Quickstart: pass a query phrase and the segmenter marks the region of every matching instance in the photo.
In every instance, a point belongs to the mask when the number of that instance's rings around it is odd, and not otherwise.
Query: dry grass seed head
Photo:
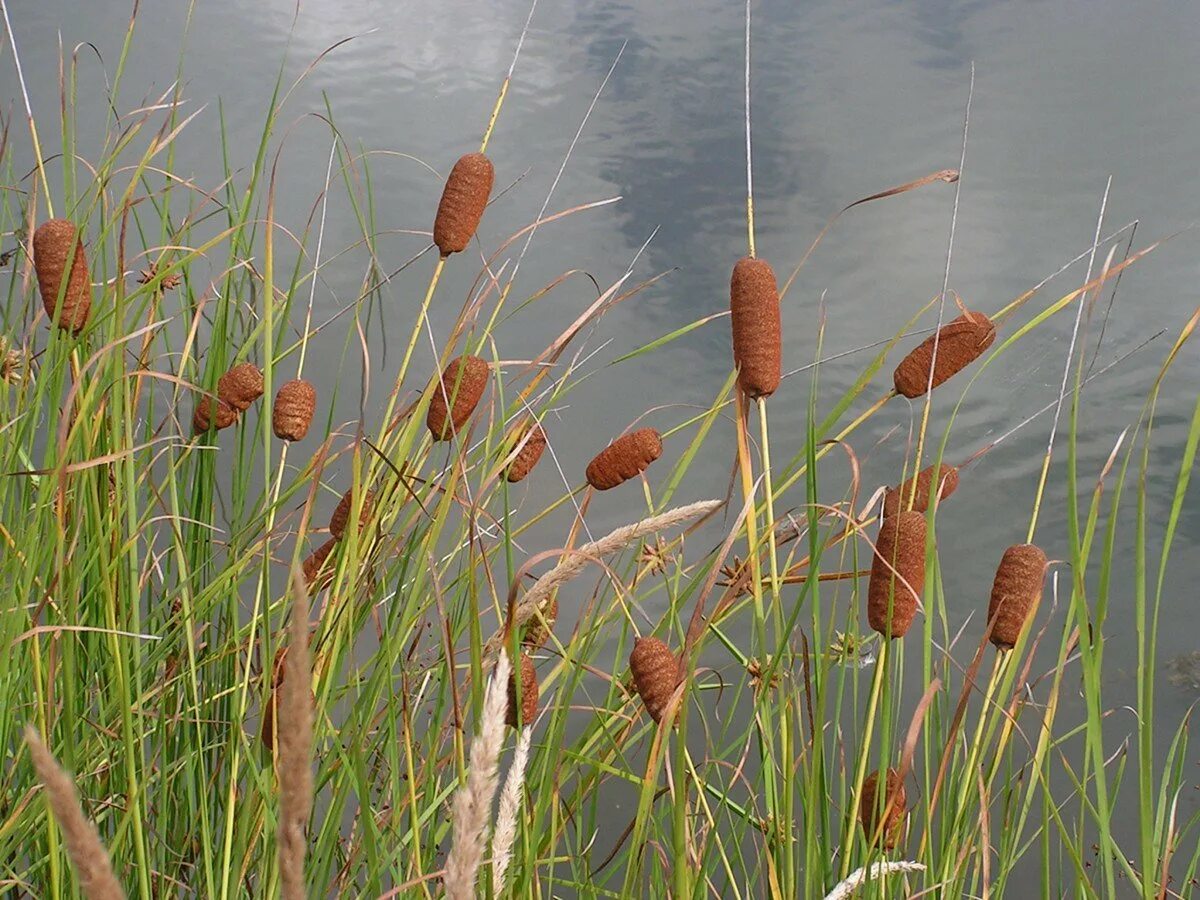
[[[618,438],[593,458],[586,470],[587,482],[597,490],[602,491],[611,489],[640,474],[662,455],[662,442],[659,433],[654,428],[643,428]]]
[[[445,183],[434,224],[434,240],[443,258],[466,248],[477,229],[488,202],[494,181],[494,166],[485,154],[477,152],[464,155],[455,164]]]
[[[81,238],[74,224],[65,219],[50,219],[37,228],[33,236],[34,265],[40,293],[48,316],[59,328],[76,334],[84,328],[90,315],[91,301],[91,285],[87,261]],[[62,285],[63,277],[69,268],[70,272],[65,291]],[[60,290],[63,294],[60,302]]]
[[[738,385],[751,398],[767,397],[774,393],[781,381],[782,335],[780,305],[775,275],[770,265],[764,260],[745,256],[735,264],[731,279],[731,321],[734,362],[738,370]]]
[[[883,521],[877,538],[870,576],[868,599],[868,621],[871,628],[888,638],[902,638],[908,631],[914,619],[924,585],[925,565],[926,522],[924,514],[914,511],[902,511]]]
[[[984,353],[993,342],[996,334],[996,327],[984,313],[975,311],[969,311],[946,324],[934,335],[928,337],[902,360],[894,371],[894,386],[898,393],[911,399],[923,396],[930,387],[930,374],[932,366],[932,388],[937,387],[959,372]],[[935,340],[937,345],[935,362],[934,355]]]
[[[315,388],[310,382],[302,379],[287,381],[278,390],[273,404],[272,423],[275,436],[283,440],[298,441],[304,438],[310,426],[315,410],[317,396]]]
[[[1001,649],[1010,649],[1015,646],[1026,623],[1041,599],[1047,560],[1045,553],[1034,544],[1020,544],[1009,547],[1004,553],[993,582],[988,611],[988,621],[995,621],[991,636],[992,643]]]

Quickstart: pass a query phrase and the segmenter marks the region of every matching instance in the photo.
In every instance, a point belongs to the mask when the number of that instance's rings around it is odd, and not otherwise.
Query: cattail
[[[539,461],[546,447],[546,437],[543,429],[540,424],[535,423],[525,431],[523,436],[528,435],[524,444],[509,465],[506,475],[507,482],[517,483],[523,480],[529,474]]]
[[[264,391],[264,381],[262,373],[253,363],[248,362],[233,367],[219,378],[217,388],[219,398],[239,412],[244,412],[253,403],[261,397]]]
[[[903,359],[894,371],[894,385],[897,392],[908,398],[915,398],[924,395],[930,387],[930,373],[932,365],[932,387],[935,388],[963,369],[985,352],[995,339],[996,327],[984,313],[969,310],[943,326],[937,333],[927,338]],[[935,338],[937,343],[936,364],[934,360]]]
[[[775,275],[770,265],[764,260],[745,256],[736,263],[731,278],[731,315],[734,362],[738,369],[738,384],[749,398],[767,397],[774,393],[781,381],[782,339],[780,305]]]
[[[343,495],[331,518],[329,524],[329,529],[335,540],[341,540],[344,535],[354,504],[353,487]],[[370,521],[375,497],[374,491],[368,489],[363,496],[359,517],[359,532]]]
[[[486,155],[478,152],[464,155],[455,164],[445,184],[434,224],[434,240],[443,258],[465,249],[476,231],[488,202],[494,179],[494,167]]]
[[[59,328],[76,334],[84,328],[89,317],[91,304],[91,288],[88,266],[82,241],[74,224],[64,219],[50,219],[37,228],[33,236],[34,261],[39,290],[47,313]],[[69,267],[70,272],[66,289],[62,287],[63,277]]]
[[[930,466],[902,483],[899,487],[888,489],[884,497],[883,515],[889,518],[911,502],[913,511],[924,513],[930,507],[933,494],[934,466]],[[957,467],[943,464],[940,468],[937,479],[939,486],[937,495],[939,500],[943,500],[950,496],[958,488],[959,475]]]
[[[434,388],[427,414],[427,425],[435,440],[449,440],[469,419],[479,402],[487,385],[489,370],[487,362],[478,356],[467,355],[450,361]]]
[[[888,638],[903,638],[912,624],[924,585],[925,565],[926,520],[923,514],[915,511],[903,511],[884,519],[877,538],[869,582],[868,605],[868,620],[871,628]]]
[[[886,772],[885,784],[886,798],[878,798],[879,771],[872,771],[863,782],[860,809],[860,821],[867,839],[873,842],[878,834],[882,832],[883,849],[892,850],[902,839],[906,812],[906,789],[898,771],[890,767]]]
[[[330,539],[313,551],[302,561],[301,568],[306,583],[309,588],[315,588],[324,584],[332,575],[332,571],[325,568],[325,563],[330,554],[337,544],[337,539]]]
[[[992,643],[1001,649],[1010,649],[1015,646],[1026,623],[1041,599],[1047,560],[1045,553],[1034,544],[1020,544],[1009,547],[1005,552],[995,575],[989,603],[988,620],[994,622],[991,637]]]
[[[223,400],[213,398],[206,395],[201,397],[197,402],[194,409],[192,422],[194,434],[205,434],[213,424],[218,431],[233,425],[237,421],[238,415],[237,411]],[[215,407],[215,422],[212,411]]]
[[[540,648],[545,644],[551,633],[558,614],[558,604],[557,595],[553,595],[546,604],[534,612],[533,617],[529,620],[522,638],[522,642],[526,647]]]
[[[519,728],[532,723],[536,717],[538,709],[538,682],[532,658],[523,652],[520,656],[520,721],[517,720],[518,707],[517,688],[518,671],[514,670],[509,682],[506,721],[510,727]]]
[[[291,441],[301,441],[306,435],[314,415],[317,397],[315,387],[308,381],[301,379],[285,382],[279,389],[276,395],[273,408],[272,421],[274,433],[280,439]]]
[[[665,642],[655,637],[641,637],[636,640],[630,656],[630,665],[636,690],[653,720],[659,723],[680,680],[678,659]]]
[[[260,735],[261,741],[269,752],[273,751],[274,747],[276,712],[280,695],[280,689],[286,677],[286,664],[288,647],[284,645],[277,648],[273,659],[271,671],[271,689],[267,704],[263,707]]]
[[[643,428],[618,438],[591,460],[585,472],[588,483],[597,490],[609,490],[640,474],[662,454],[662,442],[659,433],[654,428]]]

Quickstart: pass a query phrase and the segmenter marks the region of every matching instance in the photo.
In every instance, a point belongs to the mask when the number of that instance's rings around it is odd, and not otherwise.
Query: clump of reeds
[[[192,422],[194,434],[204,434],[213,426],[219,431],[229,427],[236,423],[238,416],[237,410],[221,399],[204,395],[199,398],[194,408]]]
[[[95,827],[86,817],[80,805],[75,786],[69,775],[61,768],[36,731],[30,726],[25,729],[25,740],[39,779],[43,784],[52,815],[62,831],[66,847],[82,894],[89,900],[123,900],[125,895],[113,871],[109,857]]]
[[[914,398],[924,395],[931,387],[936,388],[978,358],[994,341],[996,330],[991,320],[983,312],[967,311],[942,327],[911,351],[894,370],[894,385],[897,392],[905,397]],[[936,361],[934,351],[936,341]]]
[[[637,638],[630,656],[630,666],[636,691],[655,723],[660,722],[668,704],[680,680],[679,660],[666,643],[655,637],[650,636]]]
[[[91,287],[88,265],[81,237],[73,223],[64,219],[50,219],[37,228],[33,236],[33,249],[34,265],[39,289],[47,314],[60,329],[76,334],[84,328],[90,315],[91,301]],[[62,280],[69,270],[65,289]]]
[[[465,355],[451,361],[446,367],[433,391],[427,414],[427,425],[434,439],[440,441],[450,440],[454,434],[462,428],[470,418],[486,389],[489,373],[489,367],[486,361],[475,355]]]
[[[259,399],[264,391],[264,383],[263,374],[255,364],[247,362],[233,367],[219,378],[217,388],[218,398],[240,413],[246,411],[250,405]]]
[[[277,391],[273,406],[272,421],[274,434],[281,439],[291,441],[301,441],[306,435],[314,415],[317,397],[315,387],[305,379],[296,379],[284,383]]]
[[[860,807],[860,822],[868,841],[872,843],[881,835],[883,849],[893,850],[902,840],[907,808],[906,789],[898,771],[893,768],[888,768],[885,779],[884,797],[879,797],[879,786],[880,776],[878,771],[871,772],[863,783]]]
[[[517,483],[525,479],[539,461],[546,447],[546,438],[542,425],[535,423],[524,431],[517,443],[524,439],[523,445],[509,465],[506,474],[507,481],[511,483]]]
[[[465,154],[455,164],[445,183],[434,224],[434,240],[443,258],[464,250],[476,232],[489,199],[494,180],[494,168],[489,158],[481,152]]]
[[[586,470],[587,481],[594,489],[602,491],[611,489],[640,474],[662,454],[662,442],[658,431],[652,428],[643,428],[619,437],[592,459]]]
[[[933,486],[936,480],[938,487],[937,496],[939,500],[944,500],[954,493],[959,484],[959,470],[953,466],[944,464],[939,467],[935,478],[935,466],[929,466],[897,487],[887,489],[884,499],[883,512],[885,517],[891,516],[908,506],[914,511],[923,513],[927,511],[934,495]]]
[[[738,370],[738,383],[743,392],[751,398],[771,396],[781,382],[782,337],[780,305],[775,275],[770,265],[764,260],[745,256],[735,264],[731,278],[730,301],[734,363]]]
[[[518,670],[513,671],[508,687],[508,703],[506,711],[506,722],[510,727],[517,728],[532,724],[536,717],[539,703],[539,687],[533,660],[527,653],[522,653],[519,660],[520,696],[518,704]]]
[[[876,542],[869,583],[868,604],[868,619],[870,627],[887,638],[903,638],[914,620],[925,578],[926,523],[924,514],[912,510],[900,512],[883,520]]]
[[[306,585],[310,588],[316,588],[322,585],[332,577],[332,571],[325,567],[326,560],[337,544],[337,538],[331,538],[310,553],[302,562],[301,566]]]
[[[329,530],[335,540],[342,540],[353,508],[354,500],[353,487],[344,494],[332,515],[329,524]],[[374,508],[375,494],[373,490],[368,489],[363,495],[358,519],[359,523],[358,529],[359,533],[369,522]]]
[[[994,621],[991,636],[992,643],[1001,649],[1010,649],[1015,646],[1025,625],[1041,598],[1047,562],[1046,554],[1034,544],[1018,544],[1006,549],[995,575],[988,610],[988,621]]]

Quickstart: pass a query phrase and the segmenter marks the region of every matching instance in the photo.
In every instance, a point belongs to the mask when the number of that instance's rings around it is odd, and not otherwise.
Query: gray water
[[[786,274],[832,212],[859,197],[958,163],[972,62],[976,79],[949,284],[974,308],[993,312],[1090,245],[1109,176],[1106,231],[1139,218],[1138,246],[1198,218],[1195,161],[1200,153],[1200,16],[1189,2],[791,2],[755,3],[753,104],[758,251]],[[544,228],[520,266],[525,294],[573,267],[611,285],[653,234],[633,273],[636,281],[670,269],[669,276],[606,316],[588,338],[593,374],[548,423],[572,485],[599,444],[659,403],[646,422],[666,427],[710,402],[729,372],[728,324],[721,319],[648,357],[609,367],[607,362],[660,335],[727,307],[729,266],[745,252],[742,4],[710,0],[644,0],[552,3],[544,0],[535,13],[492,144],[498,185],[521,181],[489,209],[480,236],[488,249],[535,217],[594,94],[625,47],[566,168],[550,210],[618,196],[621,200]],[[209,186],[219,180],[217,100],[222,100],[235,166],[250,166],[280,60],[289,84],[322,49],[357,34],[327,57],[290,97],[280,126],[293,129],[283,151],[276,217],[299,225],[306,220],[324,177],[332,137],[315,114],[327,98],[342,132],[354,146],[412,154],[444,173],[459,154],[476,146],[529,9],[527,2],[304,0],[295,20],[293,0],[199,0],[188,31],[184,74],[188,113],[207,105],[180,146],[176,169]],[[941,289],[955,188],[940,184],[851,212],[835,227],[784,301],[785,369],[814,359],[823,297],[827,357],[889,336]],[[1127,272],[1106,325],[1100,364],[1166,327],[1170,333],[1090,387],[1080,429],[1080,476],[1089,487],[1124,427],[1132,424],[1172,338],[1198,303],[1195,237],[1184,236]],[[1050,422],[1045,416],[975,464],[962,482],[939,538],[950,615],[962,621],[979,609],[1004,546],[1023,541]],[[995,362],[974,387],[950,437],[946,458],[957,463],[1056,396],[1073,325],[1063,313]],[[55,116],[58,44],[93,43],[111,72],[119,52],[131,4],[112,0],[9,0],[10,13],[37,114]],[[161,93],[174,80],[187,3],[143,1],[122,99]],[[1151,472],[1150,521],[1164,517],[1195,394],[1197,350],[1187,348],[1163,394]],[[380,155],[371,166],[381,228],[428,231],[439,190],[438,180],[409,158]],[[1200,515],[1185,508],[1167,589],[1159,648],[1164,659],[1198,649],[1193,616]],[[504,358],[525,359],[558,333],[596,296],[590,281],[578,276],[499,332]],[[909,411],[897,401],[854,437],[866,490],[892,481],[904,458]],[[427,280],[428,258],[384,291],[389,355],[374,347],[373,405],[377,407]],[[1132,700],[1131,596],[1124,587],[1114,596],[1107,661],[1109,705]],[[775,457],[786,460],[802,442],[809,383],[805,374],[787,382],[771,404]],[[726,422],[681,490],[679,501],[724,494],[733,434]],[[1062,455],[1055,465],[1038,535],[1052,557],[1066,553]],[[331,265],[316,295],[318,312],[332,313],[357,296],[361,269]],[[476,268],[450,265],[432,323],[444,336]],[[859,353],[821,366],[823,408],[853,382],[868,356]],[[630,497],[601,495],[590,506],[586,524],[597,535],[630,519]],[[340,249],[359,234],[349,206],[337,192],[329,207],[326,246]],[[1159,720],[1173,729],[1196,695],[1161,679]],[[345,332],[336,327],[316,345],[317,380],[332,383]],[[423,235],[397,233],[381,239],[381,255],[396,266],[428,242]],[[1083,282],[1077,266],[1021,312],[1019,322]],[[0,62],[0,99],[19,99],[7,47]],[[84,90],[99,100],[99,64],[83,52]],[[562,491],[551,478],[522,500],[528,510]],[[554,521],[526,550],[556,545],[567,520]],[[342,360],[344,383],[357,384],[359,358]],[[977,615],[963,641],[970,647],[983,627]],[[1181,800],[1181,819],[1197,808],[1191,791]],[[356,416],[357,398],[346,398],[343,420]],[[832,484],[845,475],[834,462],[825,471]],[[938,393],[942,424],[952,398]],[[867,399],[887,388],[887,368]],[[1134,725],[1118,714],[1113,735]],[[78,141],[86,156],[87,122]]]

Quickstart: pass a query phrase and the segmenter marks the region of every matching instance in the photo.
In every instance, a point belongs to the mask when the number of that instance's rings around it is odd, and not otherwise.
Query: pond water
[[[993,312],[1091,245],[1109,177],[1104,232],[1140,219],[1134,246],[1147,244],[1198,218],[1195,163],[1200,146],[1200,19],[1192,2],[925,2],[769,0],[755,5],[753,72],[754,174],[759,252],[786,274],[833,212],[855,199],[958,163],[972,63],[975,83],[949,283],[972,308]],[[588,337],[590,375],[548,424],[573,485],[598,445],[655,405],[646,422],[666,427],[711,402],[729,372],[728,324],[721,318],[649,356],[610,366],[612,359],[727,305],[730,264],[745,252],[742,6],[722,0],[602,0],[538,5],[491,146],[499,186],[516,185],[491,206],[480,235],[489,249],[536,216],[597,90],[613,70],[561,176],[550,209],[621,197],[541,230],[520,265],[524,294],[575,268],[609,286],[636,259],[635,282],[666,271],[665,277],[603,318]],[[324,181],[332,135],[317,115],[328,105],[350,145],[396,153],[374,157],[371,173],[386,265],[398,266],[426,242],[440,183],[413,156],[441,171],[477,143],[528,13],[526,0],[302,0],[200,0],[188,21],[188,3],[142,2],[122,100],[157,96],[174,82],[186,25],[183,77],[189,113],[205,107],[179,145],[176,170],[207,186],[220,180],[219,115],[224,117],[235,167],[249,167],[281,60],[289,84],[329,45],[354,36],[323,59],[288,100],[279,131],[290,130],[281,158],[276,216],[302,226]],[[847,213],[819,248],[784,300],[785,370],[813,361],[824,308],[823,355],[833,356],[890,336],[941,288],[956,187],[941,183]],[[1185,235],[1126,272],[1106,323],[1100,365],[1165,328],[1169,333],[1089,387],[1080,426],[1080,478],[1089,487],[1124,428],[1133,423],[1171,340],[1199,302],[1195,236]],[[953,527],[938,529],[950,615],[964,620],[983,605],[1002,548],[1023,541],[1051,420],[1044,415],[968,469],[953,502]],[[947,459],[957,463],[1056,397],[1074,322],[1064,313],[999,359],[973,387],[947,445]],[[112,72],[130,15],[128,1],[12,0],[8,3],[36,111],[55,117],[58,47],[90,42]],[[1167,660],[1199,649],[1194,617],[1200,513],[1184,508],[1162,616],[1159,721],[1172,729],[1196,697],[1191,679],[1168,677]],[[1196,392],[1197,352],[1188,347],[1162,397],[1151,475],[1150,521],[1164,518]],[[525,359],[561,331],[596,295],[590,280],[578,276],[499,331],[504,358]],[[893,480],[904,458],[910,410],[898,401],[853,438],[867,491]],[[375,353],[372,408],[377,408],[425,286],[429,257],[383,291],[388,354]],[[1121,583],[1108,629],[1108,706],[1132,700],[1135,659],[1127,584]],[[809,381],[799,374],[771,402],[773,452],[786,460],[803,440]],[[733,429],[723,427],[681,490],[679,501],[724,495],[728,481]],[[1053,558],[1066,552],[1062,453],[1054,465],[1038,535]],[[358,357],[343,359],[343,330],[318,343],[315,379],[357,385]],[[315,294],[319,313],[333,313],[358,294],[362,269],[334,264]],[[590,505],[586,525],[596,536],[637,516],[637,497],[602,495]],[[476,269],[451,265],[431,324],[444,336]],[[856,379],[867,354],[832,359],[820,369],[824,410]],[[81,153],[102,123],[99,64],[82,52],[82,91],[94,100],[79,129]],[[329,205],[326,246],[345,247],[359,232],[344,196]],[[1083,282],[1082,264],[1059,278],[1017,316],[1019,322]],[[531,553],[560,542],[564,520],[556,520],[525,547]],[[7,58],[0,63],[4,103],[20,96]],[[528,509],[562,491],[552,483],[529,487]],[[940,393],[934,421],[944,425],[951,401]],[[343,397],[345,421],[357,415],[358,398]],[[1107,292],[1087,337],[1092,353]],[[983,627],[977,613],[964,641],[971,644]],[[867,399],[888,387],[887,366]],[[1197,798],[1187,795],[1180,817],[1194,812]]]

